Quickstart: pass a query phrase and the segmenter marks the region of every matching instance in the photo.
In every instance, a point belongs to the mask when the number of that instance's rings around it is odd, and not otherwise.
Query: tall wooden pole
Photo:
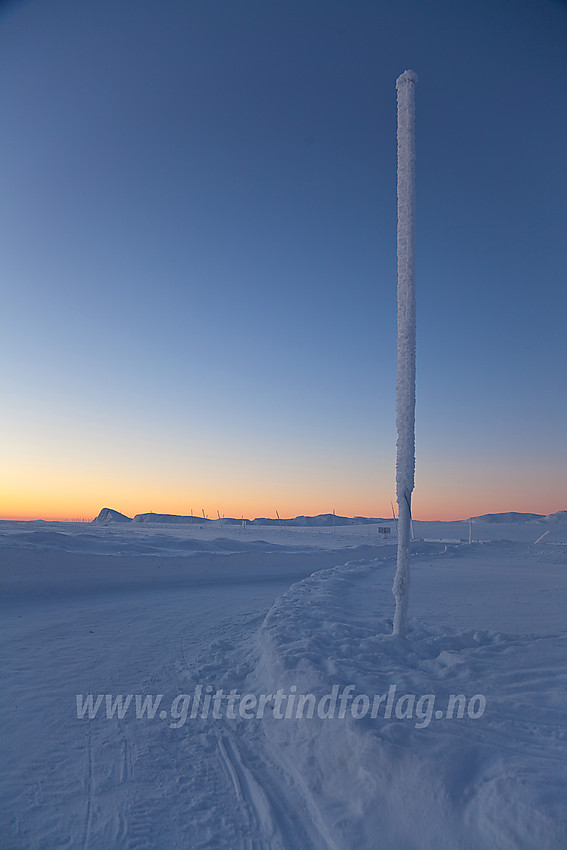
[[[397,566],[393,588],[396,605],[393,628],[394,634],[405,637],[407,632],[410,574],[411,500],[414,485],[415,459],[415,370],[416,348],[415,258],[415,115],[414,93],[418,75],[407,69],[396,81],[398,114],[397,133],[397,208],[398,214],[397,237],[398,279],[397,290],[397,311],[398,333],[397,356],[397,393],[396,416],[397,438],[396,482],[399,521],[398,534]]]

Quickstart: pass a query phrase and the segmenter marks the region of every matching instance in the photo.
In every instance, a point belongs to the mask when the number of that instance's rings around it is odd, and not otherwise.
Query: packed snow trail
[[[8,708],[4,728],[2,847],[50,850],[55,847],[91,850],[118,848],[252,848],[310,846],[312,827],[286,812],[303,808],[293,786],[283,792],[277,768],[263,762],[252,739],[245,747],[238,739],[238,726],[200,717],[174,729],[169,709],[177,694],[191,693],[194,684],[230,680],[235,687],[248,673],[243,642],[259,628],[270,605],[295,580],[309,574],[313,568],[336,563],[336,552],[257,554],[214,555],[174,558],[80,555],[59,551],[2,550],[7,569],[3,610],[3,686]],[[135,719],[133,698],[124,716],[105,717],[106,698],[93,719],[77,717],[76,695],[123,695],[162,695],[167,717]]]

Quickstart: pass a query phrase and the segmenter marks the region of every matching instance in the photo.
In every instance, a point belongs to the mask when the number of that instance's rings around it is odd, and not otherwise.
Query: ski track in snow
[[[255,771],[243,753],[237,730],[224,729],[221,736],[218,720],[196,720],[177,730],[157,720],[138,721],[128,714],[123,718],[80,720],[73,716],[74,693],[165,694],[164,703],[178,693],[192,691],[191,684],[228,676],[233,683],[244,680],[249,668],[239,663],[239,642],[257,629],[274,597],[290,583],[280,577],[266,588],[248,583],[233,585],[228,596],[225,588],[191,586],[183,593],[166,591],[151,598],[146,592],[94,598],[91,605],[79,594],[79,606],[67,597],[62,604],[56,596],[32,600],[28,611],[22,598],[18,599],[14,635],[18,634],[18,617],[25,619],[25,644],[40,650],[31,676],[24,677],[24,701],[31,710],[33,698],[41,703],[14,724],[15,733],[20,722],[36,727],[38,713],[49,713],[50,729],[46,740],[35,730],[31,758],[20,762],[21,747],[13,748],[11,764],[14,808],[4,810],[4,835],[13,837],[13,847],[127,848],[184,847],[288,847],[285,805],[277,803],[279,787],[270,792],[265,774],[273,770],[257,760]],[[290,572],[291,579],[310,573],[308,554]],[[41,705],[43,695],[51,692],[58,697],[56,706]],[[238,777],[241,799],[235,793],[234,776]],[[33,561],[51,563],[42,552]],[[324,556],[329,564],[336,560],[332,552]],[[301,836],[305,832],[297,825],[294,833]],[[63,659],[57,651],[64,645]]]
[[[393,548],[381,547],[352,550],[364,558],[348,562],[348,552],[290,546],[277,553],[268,545],[221,555],[210,551],[187,559],[79,554],[31,547],[5,549],[3,654],[7,711],[1,848],[96,850],[167,848],[230,848],[236,850],[346,850],[350,848],[500,850],[560,850],[567,845],[567,745],[564,605],[567,601],[566,548],[503,543],[467,546],[415,543],[408,641],[391,637]],[[383,693],[394,680],[400,693],[487,693],[487,712],[483,719],[436,722],[420,730],[408,719],[278,720],[268,711],[263,720],[196,718],[172,729],[169,717],[137,720],[132,711],[123,717],[76,718],[75,694],[163,694],[164,710],[178,693],[192,694],[196,686],[269,694],[295,684],[299,693],[326,694],[333,684],[355,684],[357,693]],[[122,563],[128,567],[125,583],[116,582]],[[59,572],[52,591],[48,575]]]

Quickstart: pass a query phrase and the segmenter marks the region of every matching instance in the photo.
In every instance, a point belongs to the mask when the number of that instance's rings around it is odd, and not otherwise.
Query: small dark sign
[[[389,527],[378,527],[378,533],[383,534],[389,534],[391,532],[391,528]]]

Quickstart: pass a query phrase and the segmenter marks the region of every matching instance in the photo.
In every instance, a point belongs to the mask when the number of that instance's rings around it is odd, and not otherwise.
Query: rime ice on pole
[[[394,621],[394,633],[403,637],[406,633],[410,577],[410,544],[411,496],[414,486],[415,454],[415,361],[416,355],[415,260],[415,171],[414,92],[417,76],[414,71],[406,70],[396,80],[398,113],[397,140],[398,165],[397,182],[398,212],[397,242],[398,280],[397,296],[398,300],[397,404],[396,409],[397,441],[396,482],[399,514],[397,567],[393,589],[396,602]]]

